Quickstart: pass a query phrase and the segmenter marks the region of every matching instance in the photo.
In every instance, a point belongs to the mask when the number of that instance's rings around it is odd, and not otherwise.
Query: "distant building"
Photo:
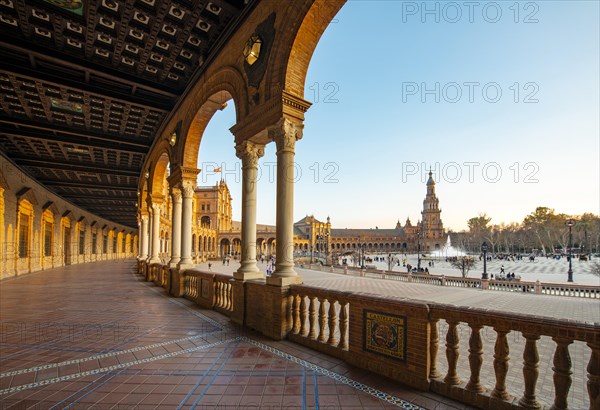
[[[403,227],[399,220],[393,229],[372,228],[368,229],[352,228],[332,229],[330,216],[323,222],[311,215],[306,216],[294,224],[294,249],[296,253],[332,253],[340,254],[359,250],[364,245],[365,252],[415,252],[419,246],[423,253],[439,249],[445,244],[445,236],[438,199],[435,193],[435,183],[430,170],[421,218],[414,226],[408,217]],[[232,219],[232,198],[227,184],[223,180],[210,187],[199,187],[195,188],[193,215],[192,255],[195,261],[199,261],[230,255],[235,256],[241,254],[241,223]],[[257,257],[268,256],[275,253],[276,229],[274,225],[257,224]],[[165,258],[170,248],[170,222],[167,217],[172,206],[170,197],[166,195],[164,218],[161,218],[161,252]]]

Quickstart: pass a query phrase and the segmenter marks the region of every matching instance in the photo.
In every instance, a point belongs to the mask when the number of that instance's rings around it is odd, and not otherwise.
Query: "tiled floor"
[[[227,318],[211,311],[202,310],[186,300],[167,297],[162,289],[145,282],[134,273],[134,263],[121,261],[72,266],[38,273],[0,282],[0,409],[227,409],[231,408],[256,409],[341,409],[364,408],[450,409],[467,407],[433,394],[416,391],[386,379],[349,366],[338,360],[289,342],[272,342],[231,324]]]

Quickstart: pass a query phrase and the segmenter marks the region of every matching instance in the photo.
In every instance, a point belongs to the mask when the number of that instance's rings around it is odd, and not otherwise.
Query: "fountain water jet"
[[[448,257],[463,256],[467,254],[463,251],[459,249],[452,246],[451,241],[450,235],[448,235],[446,243],[442,249],[437,250],[432,253],[432,256],[437,257]]]

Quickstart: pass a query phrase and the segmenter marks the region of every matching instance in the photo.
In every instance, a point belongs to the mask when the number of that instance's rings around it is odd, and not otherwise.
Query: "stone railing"
[[[436,392],[463,403],[486,409],[540,408],[553,405],[553,409],[581,408],[598,409],[600,404],[600,325],[526,315],[416,301],[404,299],[330,290],[302,285],[291,286],[288,306],[289,340],[342,359],[354,365],[401,381],[415,387]],[[381,336],[381,344],[368,351],[366,341],[378,320],[382,328],[389,327]],[[445,340],[445,357],[439,357],[440,339]],[[540,381],[539,366],[552,362],[552,367],[543,366],[544,371]],[[372,314],[376,318],[374,322],[368,322],[366,314]],[[569,350],[570,344],[576,360],[572,361]],[[580,388],[587,384],[587,398]],[[393,332],[389,325],[395,321],[397,325]],[[543,391],[535,389],[539,380]],[[572,383],[577,387],[570,393]],[[511,360],[509,352],[516,356]],[[544,397],[541,404],[538,396]],[[466,359],[458,360],[465,354]]]
[[[299,285],[293,287],[290,294],[292,317],[292,329],[288,336],[293,341],[338,357],[342,357],[343,352],[348,350],[349,338],[348,299],[346,293],[313,288]]]
[[[325,267],[317,265],[303,265],[305,268],[314,270],[332,272],[342,274],[352,274],[377,279],[383,279],[414,283],[469,288],[477,288],[485,290],[520,292],[536,294],[585,298],[600,299],[600,286],[569,284],[561,284],[537,282],[529,282],[517,280],[510,281],[504,280],[484,280],[477,278],[468,278],[440,275],[429,275],[418,273],[409,273],[377,270],[373,269],[340,268],[336,267],[332,271],[330,267]]]
[[[546,401],[552,401],[552,409],[583,408],[597,409],[600,404],[600,325],[537,317],[523,314],[505,313],[472,308],[467,309],[446,305],[430,304],[430,342],[429,347],[430,361],[429,374],[431,390],[468,404],[486,408],[542,408],[538,395],[546,396]],[[573,381],[572,374],[585,375],[587,365],[587,387],[589,398],[587,405],[581,398],[570,400],[570,388]],[[438,323],[442,319],[447,327],[445,338],[445,359],[438,359],[439,330]],[[459,357],[467,348],[461,340],[463,331],[468,339],[468,370],[458,365]],[[536,391],[540,365],[553,373],[543,372],[543,392]],[[482,381],[481,375],[484,368],[493,368],[493,383]],[[513,350],[522,354],[522,363],[511,361],[509,353]],[[569,345],[574,344],[575,356],[579,360],[571,361]],[[510,373],[511,388],[506,388],[511,365],[517,368]],[[584,380],[576,380],[576,390],[583,386]],[[548,397],[548,385],[553,385],[553,396]],[[440,370],[440,361],[446,370],[444,375]],[[542,364],[553,362],[551,369]],[[589,355],[589,360],[585,364],[585,355]],[[490,350],[493,340],[493,356]],[[540,361],[542,352],[545,357]],[[522,386],[521,392],[516,391]]]
[[[584,285],[555,284],[547,283],[542,283],[540,294],[553,295],[586,298],[600,299],[600,287]]]
[[[188,299],[194,302],[202,307],[216,310],[226,315],[230,315],[234,307],[234,303],[232,293],[231,276],[193,270],[188,270],[183,273],[184,277],[184,287],[183,296]]]

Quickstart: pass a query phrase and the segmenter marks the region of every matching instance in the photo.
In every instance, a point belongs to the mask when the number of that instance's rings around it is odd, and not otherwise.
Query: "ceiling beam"
[[[68,171],[92,173],[105,174],[118,176],[139,177],[140,172],[139,170],[120,168],[116,167],[112,168],[108,167],[92,165],[80,164],[44,159],[31,159],[24,157],[19,157],[14,156],[10,157],[20,166],[42,168]]]
[[[92,147],[144,154],[148,152],[151,141],[146,143],[127,137],[114,137],[85,130],[79,131],[56,125],[43,125],[30,122],[13,120],[6,117],[0,117],[0,124],[7,124],[4,126],[0,126],[0,134],[4,134],[19,137],[29,138],[74,144],[79,145],[88,145]],[[82,138],[97,141],[94,142],[82,140]]]
[[[100,78],[104,78],[115,82],[125,86],[130,86],[132,89],[132,95],[136,88],[143,89],[147,91],[167,98],[174,99],[178,98],[178,95],[169,91],[152,86],[138,81],[135,76],[129,75],[119,72],[123,77],[114,75],[91,67],[86,67],[76,63],[67,60],[68,57],[64,58],[59,58],[52,56],[33,50],[19,46],[14,41],[9,43],[0,40],[0,47],[15,52],[30,56],[32,68],[36,69],[36,60],[44,60],[57,65],[61,65],[70,69],[80,71],[86,75],[86,79],[91,74]]]
[[[110,197],[94,195],[74,193],[70,193],[64,192],[66,193],[61,194],[62,197],[70,199],[75,199],[80,202],[91,201],[118,201],[137,202],[137,196],[133,195],[129,197]]]
[[[62,187],[78,188],[91,189],[101,189],[113,191],[126,191],[137,192],[137,186],[110,185],[98,184],[90,182],[86,183],[80,182],[63,181],[51,180],[37,179],[40,183],[47,186]]]

